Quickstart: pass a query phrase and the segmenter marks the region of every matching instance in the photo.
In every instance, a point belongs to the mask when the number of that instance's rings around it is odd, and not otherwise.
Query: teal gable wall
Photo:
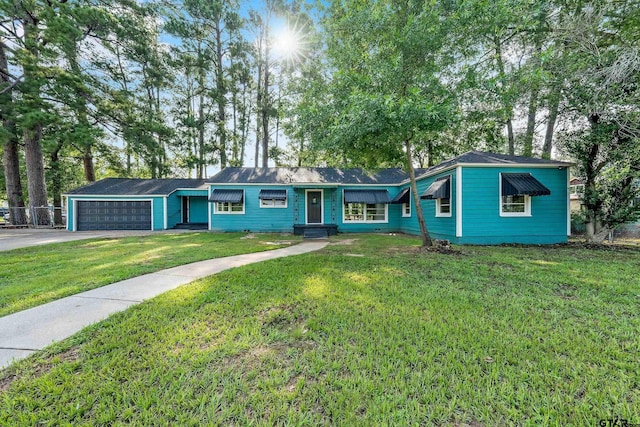
[[[213,185],[212,189],[244,189],[244,206],[245,210],[243,214],[223,214],[215,213],[214,204],[211,207],[211,230],[216,231],[242,231],[246,230],[258,232],[293,232],[293,215],[292,188],[289,186],[218,186]],[[262,188],[275,189],[287,189],[287,208],[261,208],[258,196]]]
[[[456,216],[457,208],[455,204],[457,194],[456,183],[456,170],[452,169],[417,181],[417,187],[419,195],[423,194],[432,183],[439,178],[450,175],[451,179],[451,217],[436,217],[436,200],[420,200],[420,202],[427,227],[432,238],[439,239],[446,239],[452,241],[456,241]],[[413,196],[411,196],[411,217],[401,217],[401,211],[399,214],[399,227],[402,232],[409,234],[419,235],[420,231]],[[401,187],[401,189],[408,188],[408,184]]]
[[[463,167],[462,172],[463,193],[462,202],[462,236],[459,243],[479,244],[508,243],[512,242],[538,244],[567,242],[568,177],[566,169],[550,168],[497,168]],[[499,212],[500,206],[499,181],[501,172],[511,173],[528,172],[551,191],[551,195],[531,197],[531,217],[501,217]]]
[[[153,230],[164,230],[164,197],[160,196],[137,196],[133,197],[119,196],[92,196],[88,197],[76,196],[69,196],[67,203],[68,214],[67,219],[67,230],[73,230],[75,217],[73,200],[112,200],[116,201],[121,200],[152,200],[152,226]]]

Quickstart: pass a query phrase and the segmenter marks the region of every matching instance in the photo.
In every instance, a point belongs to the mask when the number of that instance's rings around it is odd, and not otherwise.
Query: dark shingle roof
[[[476,151],[470,151],[461,155],[426,169],[416,170],[416,179],[426,175],[433,175],[439,171],[444,170],[459,164],[484,164],[488,165],[492,164],[501,165],[549,165],[567,167],[572,165],[572,163],[564,162],[560,161],[520,156],[516,156],[501,154]]]
[[[65,194],[72,195],[109,195],[120,196],[167,195],[178,189],[206,189],[204,179],[141,179],[119,178],[107,178],[69,191]]]
[[[209,183],[230,183],[271,184],[305,184],[309,183],[318,184],[382,184],[396,184],[408,178],[407,174],[400,169],[394,168],[381,170],[374,173],[370,173],[359,169],[313,168],[233,168],[229,167],[224,169],[210,179]]]

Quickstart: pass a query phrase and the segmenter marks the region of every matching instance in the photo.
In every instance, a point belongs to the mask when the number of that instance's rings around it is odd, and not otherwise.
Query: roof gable
[[[168,195],[178,189],[205,189],[204,185],[205,179],[146,179],[124,178],[106,178],[69,191],[65,194],[72,195],[104,195],[123,196]]]

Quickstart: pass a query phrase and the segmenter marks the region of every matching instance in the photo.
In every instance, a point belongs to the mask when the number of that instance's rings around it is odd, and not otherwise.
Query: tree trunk
[[[92,153],[92,145],[86,145],[85,150],[83,154],[83,162],[85,178],[87,182],[93,182],[96,180],[95,175],[95,171]]]
[[[41,144],[43,125],[40,121],[36,121],[23,131],[23,138],[27,173],[29,204],[32,215],[31,222],[35,225],[49,225],[48,199],[44,171],[44,162]],[[37,71],[39,34],[36,18],[27,13],[22,21],[24,34],[25,45],[34,59],[32,64],[25,68],[24,79],[23,104],[33,112],[42,110],[42,101],[40,97],[40,85]]]
[[[269,120],[271,104],[269,97],[269,86],[270,82],[269,63],[269,25],[264,25],[264,44],[265,48],[264,61],[264,67],[263,74],[264,78],[262,90],[263,91],[262,120],[262,141],[261,145],[262,151],[262,167],[267,169],[269,155],[268,151],[269,133]]]
[[[548,117],[544,143],[542,153],[542,159],[550,159],[551,157],[553,146],[553,137],[555,125],[557,118],[559,109],[560,99],[560,93],[554,92],[551,97],[550,101]],[[551,88],[555,90],[559,88]]]
[[[29,129],[25,130],[23,138],[27,171],[29,202],[32,216],[31,223],[35,225],[49,225],[50,223],[48,208],[48,201],[44,170],[43,154],[40,143],[42,136],[42,125],[38,123]]]
[[[59,160],[59,151],[61,150],[63,143],[59,142],[56,148],[49,154],[50,163],[50,167],[49,171],[51,187],[51,194],[53,201],[54,212],[53,213],[54,225],[62,225],[62,212],[61,208],[62,204],[62,198],[61,194],[62,190],[62,181],[61,170]]]
[[[16,127],[12,117],[13,111],[13,100],[12,89],[0,95],[0,121],[7,135],[7,139],[3,145],[3,160],[6,192],[9,205],[9,211],[12,223],[16,225],[26,225],[27,221],[19,167],[18,141]],[[5,51],[5,43],[0,39],[0,89],[6,84],[10,84],[8,76],[8,63]]]
[[[19,167],[18,142],[15,135],[11,135],[9,140],[4,144],[3,151],[3,155],[5,179],[5,185],[9,207],[9,211],[11,219],[11,223],[15,225],[27,225],[27,220],[24,199],[21,182]],[[10,129],[10,125],[5,120],[5,130]]]
[[[505,111],[505,122],[507,127],[508,145],[508,150],[510,155],[515,155],[515,140],[512,121],[513,117],[513,107],[510,99],[505,99],[505,91],[507,91],[508,82],[507,82],[502,55],[501,40],[497,37],[494,37],[496,61],[498,69],[501,86],[501,91],[504,93],[500,93]]]
[[[405,148],[407,156],[407,168],[409,173],[411,192],[413,197],[414,205],[422,237],[422,243],[424,247],[428,247],[432,246],[432,242],[424,217],[418,193],[414,167],[413,166],[412,149],[410,140],[406,139],[405,142]]]
[[[261,128],[261,112],[263,107],[262,92],[262,53],[259,53],[258,66],[258,73],[256,99],[256,130],[255,151],[254,166],[257,168],[259,164],[259,155],[261,136],[260,138]]]
[[[524,140],[523,145],[523,155],[530,158],[533,154],[533,141],[535,129],[536,116],[537,112],[538,102],[538,95],[539,91],[536,84],[531,90],[528,108],[527,121],[527,126]]]
[[[205,173],[204,167],[205,159],[205,114],[204,110],[205,106],[205,99],[204,95],[205,89],[205,72],[204,68],[200,67],[198,77],[199,102],[198,109],[198,163],[197,178],[202,179]]]
[[[216,82],[218,113],[218,118],[217,129],[219,141],[218,145],[220,156],[220,166],[223,170],[227,165],[227,152],[226,111],[226,86],[224,78],[222,40],[220,23],[219,21],[216,30],[216,69]]]

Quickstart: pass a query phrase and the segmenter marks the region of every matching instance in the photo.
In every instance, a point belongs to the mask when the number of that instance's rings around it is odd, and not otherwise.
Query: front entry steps
[[[306,239],[321,239],[328,238],[329,235],[327,230],[323,228],[316,228],[314,229],[308,229],[304,230],[303,234],[303,238]]]
[[[178,223],[173,227],[174,229],[191,230],[207,230],[208,228],[208,223]]]
[[[294,224],[294,235],[302,235],[306,239],[310,239],[317,238],[315,239],[325,238],[337,234],[337,225],[333,224]]]

